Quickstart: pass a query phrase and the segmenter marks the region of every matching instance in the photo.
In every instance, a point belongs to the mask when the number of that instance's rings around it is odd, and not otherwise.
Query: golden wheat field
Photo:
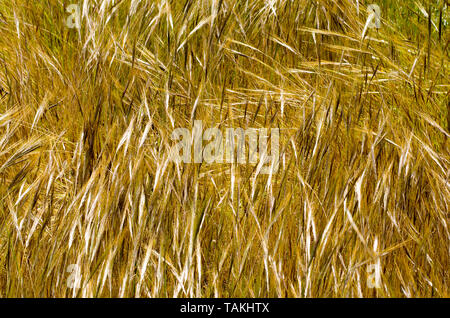
[[[450,297],[450,160],[449,3],[443,0],[334,0],[0,0],[0,297],[250,297]],[[257,161],[248,160],[252,140],[245,139],[243,162],[231,151],[231,160],[204,160],[206,149],[187,149],[191,162],[173,160],[175,146],[174,131],[188,131],[189,146],[195,145],[199,122],[203,133],[202,147],[208,144],[205,132],[233,129],[266,131],[266,154],[259,139]],[[276,140],[279,152],[272,151]],[[266,160],[272,152],[272,165]]]

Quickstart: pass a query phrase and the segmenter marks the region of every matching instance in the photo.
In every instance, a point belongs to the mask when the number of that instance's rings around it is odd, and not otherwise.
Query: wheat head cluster
[[[0,297],[450,297],[449,166],[450,111],[448,2],[443,0],[154,0],[0,0]],[[179,127],[191,130],[195,121],[202,121],[204,127],[279,130],[279,167],[262,175],[259,163],[239,162],[175,162],[169,158],[174,143],[172,132]],[[370,5],[376,3],[381,10],[376,27],[368,18]],[[79,10],[68,11],[70,4]]]

